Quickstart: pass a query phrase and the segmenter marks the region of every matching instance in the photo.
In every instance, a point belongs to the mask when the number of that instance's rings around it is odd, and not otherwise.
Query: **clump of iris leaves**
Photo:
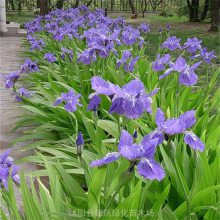
[[[174,36],[170,36],[170,27],[164,32],[160,31],[158,35],[159,41],[157,56],[152,62],[148,57],[150,41],[148,41],[149,25],[143,24],[136,28],[126,24],[122,18],[112,19],[105,17],[103,10],[90,11],[84,5],[76,9],[56,10],[43,17],[41,16],[26,24],[28,34],[26,42],[26,59],[20,70],[10,73],[5,79],[5,87],[11,89],[12,94],[24,110],[14,130],[23,129],[22,135],[11,144],[23,143],[23,150],[34,150],[31,156],[20,159],[17,163],[31,162],[37,165],[38,169],[30,173],[20,170],[9,157],[9,150],[1,156],[2,209],[1,213],[2,219],[38,219],[193,219],[220,219],[220,147],[219,143],[220,133],[220,90],[215,88],[220,70],[213,64],[216,58],[213,51],[209,51],[198,38],[190,38],[183,42]],[[13,180],[21,190],[22,205],[17,204],[14,193]],[[206,72],[204,84],[197,86],[200,79],[197,74],[201,71]],[[165,34],[168,39],[164,42],[160,41]],[[31,180],[26,183],[27,175]]]

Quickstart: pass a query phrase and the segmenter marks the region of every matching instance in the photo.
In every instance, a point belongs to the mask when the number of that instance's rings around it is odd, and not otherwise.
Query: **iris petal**
[[[154,180],[156,180],[155,179],[160,181],[164,178],[165,174],[164,170],[155,160],[151,159],[144,159],[146,158],[142,159],[141,160],[137,165],[138,173],[142,176],[147,179]]]

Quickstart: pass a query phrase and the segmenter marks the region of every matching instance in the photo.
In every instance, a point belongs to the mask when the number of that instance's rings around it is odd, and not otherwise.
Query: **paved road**
[[[19,108],[19,104],[14,101],[14,97],[12,97],[9,90],[4,87],[4,81],[3,77],[0,77],[0,149],[4,149],[9,147],[8,146],[11,140],[18,136],[18,133],[11,134],[10,131],[13,127],[17,119],[16,118],[20,113]],[[9,73],[12,71],[19,70],[20,66],[23,61],[21,57],[22,45],[21,47],[22,38],[16,37],[0,37],[0,71],[1,75]]]
[[[16,132],[12,133],[11,130],[15,124],[18,116],[23,113],[19,107],[19,104],[15,102],[14,97],[11,96],[10,91],[4,87],[4,82],[3,77],[0,77],[0,153],[4,152],[8,147],[12,147],[11,155],[15,160],[21,158],[28,153],[20,152],[21,144],[15,146],[11,146],[10,142],[15,138],[20,136],[23,134],[20,132]],[[0,37],[0,71],[1,75],[3,75],[20,69],[21,64],[23,63],[24,59],[22,55],[22,39],[24,38],[18,37]],[[15,187],[16,197],[19,205],[21,205],[21,200],[18,188]],[[30,164],[23,164],[22,167],[25,171],[34,169]]]

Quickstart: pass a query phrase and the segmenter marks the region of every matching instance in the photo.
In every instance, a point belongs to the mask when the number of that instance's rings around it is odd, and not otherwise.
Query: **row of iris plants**
[[[85,5],[75,9],[51,11],[47,16],[41,16],[26,24],[28,35],[25,44],[27,48],[26,59],[20,70],[9,74],[5,80],[5,87],[10,89],[24,111],[14,129],[23,129],[23,135],[11,144],[23,142],[23,150],[35,150],[31,156],[20,159],[17,163],[31,162],[38,165],[38,169],[30,174],[21,171],[9,156],[10,149],[0,156],[0,180],[2,184],[2,219],[105,219],[220,219],[220,143],[220,114],[219,109],[220,91],[217,87],[219,70],[213,62],[216,57],[213,51],[208,51],[197,38],[189,38],[184,42],[174,36],[170,36],[170,29],[168,25],[166,33],[158,32],[159,45],[156,58],[152,60],[148,57],[150,43],[148,39],[150,28],[146,23],[135,28],[127,24],[122,18],[114,19],[105,16],[102,10],[90,11]],[[16,203],[13,182],[20,188],[22,200],[22,208]],[[162,35],[168,38],[162,43]],[[27,184],[26,175],[31,177]],[[202,74],[203,83],[199,83]]]

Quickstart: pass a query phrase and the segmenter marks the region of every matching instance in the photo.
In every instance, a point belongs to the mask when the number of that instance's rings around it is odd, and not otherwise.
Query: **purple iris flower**
[[[89,50],[89,54],[87,55],[90,55],[89,59],[87,59],[88,61],[91,60],[92,56],[98,55],[99,56],[103,58],[107,58],[109,56],[110,52],[117,53],[114,46],[114,42],[120,44],[120,40],[118,38],[120,31],[121,30],[117,30],[111,31],[106,27],[98,28],[91,27],[93,28],[87,29],[89,30],[84,31],[84,37],[86,38],[87,46],[87,50]],[[82,53],[81,56],[83,55]]]
[[[78,147],[84,145],[84,141],[83,136],[81,132],[79,132],[77,136],[76,143],[77,148]]]
[[[134,58],[132,56],[130,51],[128,50],[126,50],[123,52],[122,59],[117,61],[117,65],[116,65],[118,69],[121,65],[124,65],[124,68],[125,72],[130,73],[128,72],[133,72],[134,70],[134,66],[139,59],[140,57],[138,56]]]
[[[18,71],[14,72],[12,72],[7,75],[5,81],[5,87],[8,89],[13,87],[15,83],[19,78],[20,76],[20,72]]]
[[[82,64],[87,65],[91,64],[92,61],[96,61],[97,57],[96,59],[96,53],[95,55],[94,50],[87,49],[82,52],[83,53],[78,54],[78,59],[76,60],[80,63],[84,63]]]
[[[140,117],[145,111],[149,113],[153,112],[152,111],[151,106],[152,100],[151,96],[152,96],[159,90],[157,89],[155,90],[149,94],[146,94],[144,85],[143,84],[140,80],[132,80],[121,88],[118,86],[106,81],[100,77],[96,76],[95,75],[92,79],[92,89],[96,91],[97,94],[107,95],[107,96],[111,97],[112,103],[112,104],[110,108],[109,113],[117,113],[117,114],[126,116],[127,118],[134,119]]]
[[[92,111],[96,111],[99,106],[101,102],[101,97],[100,99],[99,95],[95,94],[91,94],[93,95],[89,97],[90,99],[89,106],[88,104],[87,111],[92,110]]]
[[[150,25],[145,23],[144,23],[140,24],[140,26],[138,28],[141,32],[146,33],[150,32]]]
[[[37,64],[38,61],[33,61],[30,59],[26,59],[24,63],[21,67],[21,73],[27,73],[38,72],[39,70],[39,68]]]
[[[187,38],[187,42],[185,43],[184,44],[182,48],[182,49],[186,49],[188,52],[193,53],[197,52],[197,50],[201,50],[201,46],[202,40],[198,40],[195,36],[194,38]]]
[[[73,59],[73,51],[69,49],[62,47],[61,50],[62,50],[61,57],[63,59],[67,58],[65,57],[68,56],[69,60],[72,61]]]
[[[179,57],[176,61],[175,63],[170,63],[170,68],[166,70],[166,72],[158,78],[161,79],[167,76],[173,72],[174,71],[180,73],[179,78],[179,82],[184,85],[189,86],[195,85],[197,83],[198,77],[194,72],[197,67],[203,62],[197,62],[191,66],[188,65],[186,61],[183,57]]]
[[[163,43],[161,47],[164,48],[166,48],[172,51],[176,50],[177,48],[181,49],[180,43],[181,39],[179,39],[175,36],[171,36],[167,38],[167,40]]]
[[[17,173],[17,172],[19,169],[19,167],[13,164],[13,160],[10,156],[9,158],[10,150],[11,149],[7,149],[1,156],[0,154],[0,182],[2,186],[6,189],[8,189],[8,179],[11,172],[11,177],[14,182],[18,184],[20,183],[20,179]]]
[[[163,179],[165,175],[165,173],[162,167],[154,160],[154,156],[156,148],[158,144],[158,139],[149,139],[149,138],[145,136],[142,141],[138,144],[137,143],[133,143],[133,138],[127,131],[123,130],[121,134],[120,140],[118,146],[118,152],[113,152],[108,154],[104,157],[98,160],[94,161],[89,165],[92,167],[101,166],[115,161],[119,159],[121,156],[129,160],[130,161],[138,161],[137,167],[138,173],[142,176],[147,179],[154,180],[154,179],[159,180],[159,181]]]
[[[83,106],[79,103],[79,99],[81,96],[81,94],[75,94],[73,90],[71,90],[67,93],[62,93],[60,97],[58,97],[54,104],[54,106],[56,106],[62,103],[63,102],[65,103],[64,107],[66,111],[71,112],[75,112],[77,109],[77,105],[79,106]]]
[[[191,58],[191,59],[195,59],[201,57],[207,64],[211,64],[212,60],[217,58],[215,55],[215,54],[214,50],[213,50],[209,52],[208,53],[207,48],[203,48],[202,50],[201,48],[200,54],[193,55]]]
[[[16,98],[15,96],[16,101],[20,102],[23,101],[23,97],[29,98],[31,95],[31,93],[27,90],[24,88],[19,88],[16,93]]]
[[[168,64],[171,58],[172,57],[168,54],[166,54],[162,57],[161,58],[159,53],[157,56],[157,60],[152,63],[152,69],[155,71],[161,71],[165,69],[165,65]]]
[[[45,43],[44,43],[43,39],[37,39],[34,37],[32,37],[30,41],[29,39],[29,43],[31,44],[30,51],[37,50],[42,50],[43,47],[45,47]]]
[[[158,143],[161,144],[165,138],[165,134],[169,136],[175,135],[178,134],[184,134],[184,142],[189,145],[189,146],[195,150],[203,151],[205,147],[204,143],[192,132],[186,130],[190,128],[196,123],[195,112],[194,110],[188,111],[183,114],[178,118],[165,119],[165,116],[163,111],[159,108],[158,109],[156,115],[156,123],[158,127],[157,127],[155,131],[147,135],[148,138],[157,138],[159,139]]]
[[[52,63],[57,61],[57,59],[55,55],[56,54],[50,53],[46,53],[44,57],[48,62]]]
[[[169,24],[167,24],[166,29],[168,33],[170,31],[171,25]]]
[[[122,64],[126,63],[128,59],[132,56],[131,52],[129,50],[125,50],[122,55],[122,59],[117,61],[117,68],[119,68]]]
[[[64,34],[62,30],[62,28],[58,28],[58,29],[53,31],[53,38],[58,41],[62,41],[64,38]]]
[[[129,63],[125,63],[124,66],[124,68],[125,72],[130,73],[128,72],[133,72],[134,71],[134,67],[137,61],[139,60],[140,56],[138,56],[134,58],[131,58]]]
[[[201,54],[201,56],[207,64],[211,64],[211,62],[212,60],[217,58],[217,56],[215,56],[215,54],[214,50],[213,50],[209,52],[208,53],[207,48],[203,48],[201,51],[200,56]]]
[[[135,43],[136,43],[136,42],[139,38],[140,37],[140,33],[139,30],[135,29],[130,26],[128,26],[122,33],[121,39],[125,45],[131,45]]]

